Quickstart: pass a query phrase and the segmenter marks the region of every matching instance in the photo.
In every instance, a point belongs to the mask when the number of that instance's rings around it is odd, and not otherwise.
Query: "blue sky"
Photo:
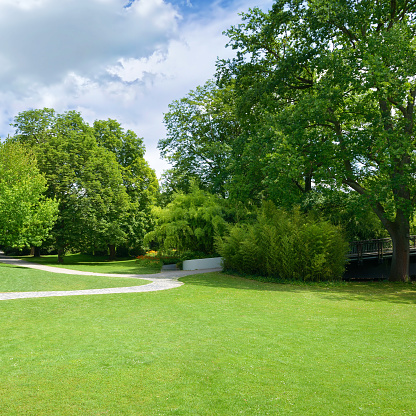
[[[191,13],[197,13],[209,9],[214,2],[218,6],[224,8],[229,8],[229,7],[233,8],[234,4],[233,0],[220,0],[216,1],[198,0],[172,0],[171,3],[178,7],[182,10],[184,14]]]
[[[0,45],[0,137],[4,138],[13,132],[10,126],[12,119],[21,111],[33,108],[51,107],[60,112],[73,109],[81,112],[85,120],[91,123],[97,119],[115,118],[127,129],[131,129],[144,139],[147,151],[146,158],[159,177],[168,166],[159,156],[157,141],[164,137],[163,114],[173,100],[182,98],[191,90],[213,76],[217,57],[225,58],[232,55],[232,51],[224,47],[227,41],[222,32],[239,21],[238,13],[257,6],[265,10],[271,8],[272,0],[134,0],[102,0],[0,0],[0,36],[3,40]]]

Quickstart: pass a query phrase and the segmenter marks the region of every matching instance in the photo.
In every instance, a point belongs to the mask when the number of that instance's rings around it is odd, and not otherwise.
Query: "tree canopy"
[[[17,143],[8,141],[0,144],[0,245],[21,248],[40,244],[47,236],[57,217],[57,202],[44,196],[47,186],[45,177],[38,170],[35,157],[29,149]]]
[[[189,92],[187,96],[170,104],[169,111],[164,116],[164,121],[167,131],[167,137],[160,140],[158,145],[162,156],[172,163],[173,168],[165,174],[165,186],[169,187],[171,192],[180,191],[189,192],[191,182],[198,182],[200,187],[210,192],[225,195],[229,172],[227,171],[231,148],[230,144],[239,131],[238,123],[234,114],[234,109],[232,93],[229,89],[218,89],[212,81],[207,81],[205,85],[201,86]]]
[[[273,143],[266,158],[270,160],[269,168],[280,174],[288,171],[304,190],[310,189],[312,183],[332,187],[347,187],[355,191],[368,202],[393,239],[394,252],[390,278],[394,280],[405,280],[408,274],[409,256],[408,240],[410,219],[413,214],[416,192],[415,181],[414,102],[416,94],[415,24],[416,6],[413,2],[403,1],[299,0],[277,0],[269,12],[254,9],[242,15],[243,24],[228,30],[229,43],[237,52],[236,58],[218,63],[218,77],[221,83],[235,85],[240,114],[254,114],[260,111],[267,123],[263,125],[263,131],[275,132]],[[269,136],[260,134],[253,137],[261,144]]]
[[[157,189],[157,182],[154,174],[143,159],[144,149],[142,141],[132,132],[124,133],[120,125],[113,120],[96,122],[92,128],[82,118],[79,112],[71,111],[58,115],[52,109],[39,109],[20,113],[15,120],[16,133],[13,140],[31,146],[37,157],[40,171],[44,174],[47,182],[47,195],[56,198],[59,202],[59,213],[57,221],[52,231],[56,246],[62,255],[67,249],[86,251],[104,250],[109,246],[114,256],[116,246],[130,244],[134,233],[135,243],[142,244],[144,235],[147,229],[141,214],[144,210],[150,212],[148,205]],[[133,229],[129,225],[133,223],[137,226]]]
[[[123,186],[128,196],[129,204],[125,218],[119,218],[120,225],[126,237],[124,245],[124,253],[129,246],[137,252],[143,249],[143,243],[144,235],[153,228],[154,223],[151,211],[152,206],[155,204],[159,189],[159,185],[154,170],[150,168],[146,160],[144,159],[145,149],[142,138],[138,137],[133,131],[129,130],[125,131],[117,120],[98,120],[93,123],[94,133],[98,145],[112,152],[115,156],[122,176]]]

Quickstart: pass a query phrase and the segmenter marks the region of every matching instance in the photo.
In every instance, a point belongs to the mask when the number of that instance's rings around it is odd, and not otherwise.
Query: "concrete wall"
[[[183,270],[198,270],[203,269],[222,268],[222,259],[221,257],[217,257],[215,258],[196,259],[192,260],[185,260],[183,263]]]

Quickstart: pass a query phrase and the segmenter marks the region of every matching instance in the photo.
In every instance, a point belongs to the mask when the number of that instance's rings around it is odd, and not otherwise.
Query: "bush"
[[[153,268],[156,270],[160,270],[162,263],[159,258],[151,256],[145,255],[141,255],[136,257],[136,263],[140,264],[140,266],[149,268]]]
[[[332,280],[341,279],[345,268],[348,245],[344,238],[340,229],[328,222],[301,214],[298,210],[288,213],[278,209],[271,203],[265,203],[259,213],[256,221],[252,224],[234,225],[225,237],[217,238],[216,243],[217,250],[224,259],[225,269],[234,270],[241,273],[256,274],[284,279],[292,279],[306,281]]]
[[[225,214],[224,201],[216,195],[212,195],[193,186],[189,194],[175,193],[172,200],[165,208],[155,209],[155,215],[157,218],[157,223],[154,230],[145,236],[145,244],[157,243],[160,249],[165,251],[174,250],[179,252],[194,251],[198,251],[208,254],[214,252],[214,236],[223,232],[226,223],[224,219]]]

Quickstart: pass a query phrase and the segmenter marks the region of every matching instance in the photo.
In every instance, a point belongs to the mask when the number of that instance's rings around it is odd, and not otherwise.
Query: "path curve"
[[[80,271],[31,263],[20,259],[9,257],[0,252],[0,263],[4,263],[23,267],[32,268],[54,273],[84,275],[118,277],[147,280],[151,280],[150,284],[138,286],[97,289],[76,290],[68,291],[49,291],[27,292],[6,292],[0,293],[0,300],[7,300],[29,298],[53,297],[60,296],[96,295],[103,294],[134,293],[155,291],[171,289],[184,285],[178,279],[185,276],[217,271],[221,271],[221,268],[188,271],[176,270],[166,270],[156,274],[118,274],[100,273]]]

